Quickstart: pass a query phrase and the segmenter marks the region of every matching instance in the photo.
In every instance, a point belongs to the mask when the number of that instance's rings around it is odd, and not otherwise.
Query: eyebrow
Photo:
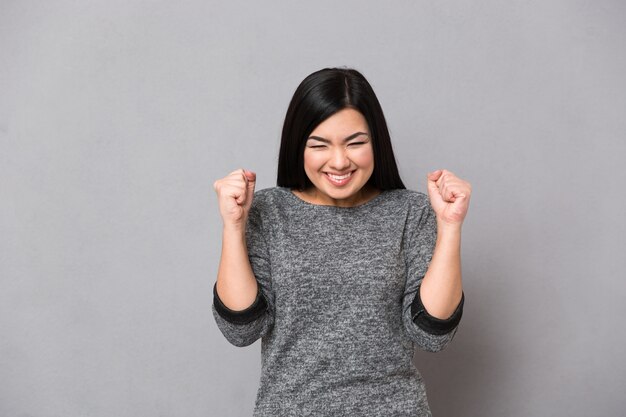
[[[367,133],[363,132],[357,132],[343,139],[344,143],[361,135],[366,135],[367,137]],[[312,139],[327,143],[331,143],[331,141],[327,139],[321,137],[315,136],[311,136],[306,140],[311,139]]]

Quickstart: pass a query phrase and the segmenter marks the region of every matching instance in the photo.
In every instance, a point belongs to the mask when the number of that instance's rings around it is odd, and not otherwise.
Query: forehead
[[[311,135],[321,136],[330,139],[339,139],[353,133],[358,130],[369,133],[367,121],[363,115],[359,111],[352,108],[345,108],[333,114],[318,125],[311,133]]]

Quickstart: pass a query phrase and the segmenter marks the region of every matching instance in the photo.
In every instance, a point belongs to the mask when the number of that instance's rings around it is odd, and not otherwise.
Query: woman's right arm
[[[266,334],[272,328],[274,320],[273,312],[274,301],[271,289],[269,254],[258,205],[258,200],[254,202],[255,173],[238,170],[221,180],[216,181],[215,186],[219,199],[224,225],[222,232],[222,249],[217,280],[213,288],[213,314],[219,329],[230,343],[240,347],[247,346]]]
[[[244,310],[252,305],[257,297],[258,289],[258,285],[248,258],[246,243],[245,231],[240,228],[228,226],[224,226],[222,233],[222,248],[216,284],[216,289],[220,299],[224,306],[232,310],[237,311]]]

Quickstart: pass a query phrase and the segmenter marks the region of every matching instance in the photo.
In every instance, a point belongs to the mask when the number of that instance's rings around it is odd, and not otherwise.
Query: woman
[[[445,169],[428,174],[428,194],[406,189],[400,178],[382,109],[368,81],[354,69],[328,68],[310,74],[297,88],[290,103],[283,128],[276,187],[255,191],[256,173],[241,168],[214,183],[223,222],[223,245],[212,309],[218,327],[228,341],[236,346],[248,346],[261,337],[262,371],[253,416],[431,416],[423,381],[412,361],[415,346],[433,352],[443,349],[454,337],[462,314],[464,299],[461,280],[460,255],[461,226],[467,211],[472,186]]]

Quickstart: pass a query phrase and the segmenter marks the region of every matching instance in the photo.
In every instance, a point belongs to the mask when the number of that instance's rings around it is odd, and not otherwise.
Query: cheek
[[[320,152],[305,152],[304,157],[304,163],[305,165],[313,168],[320,165],[324,163],[325,158],[323,156]]]
[[[374,157],[373,152],[371,147],[367,147],[369,148],[364,148],[356,150],[352,155],[353,160],[361,165],[369,165],[374,163]]]
[[[304,157],[304,164],[305,170],[311,171],[315,171],[319,169],[319,168],[323,163],[323,162],[319,156],[320,155],[315,155],[315,153],[309,153],[305,152]]]

